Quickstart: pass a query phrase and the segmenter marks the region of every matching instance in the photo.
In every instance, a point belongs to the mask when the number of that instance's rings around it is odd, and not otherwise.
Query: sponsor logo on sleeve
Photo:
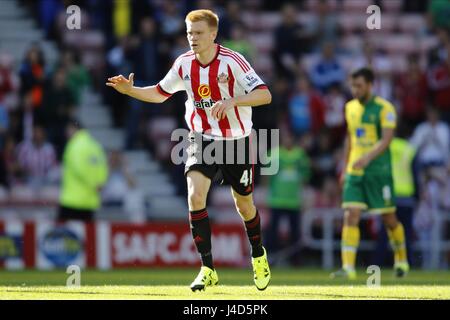
[[[255,73],[253,72],[254,73],[247,74],[244,79],[248,87],[251,87],[258,82],[258,79]]]

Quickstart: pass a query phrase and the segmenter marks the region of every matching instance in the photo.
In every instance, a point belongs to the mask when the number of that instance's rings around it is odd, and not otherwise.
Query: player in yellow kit
[[[390,242],[394,252],[395,263],[394,267],[396,276],[403,277],[409,270],[406,253],[404,230],[402,224],[398,221],[395,213],[396,209],[389,146],[393,138],[396,125],[396,114],[395,109],[390,102],[372,94],[372,86],[374,79],[374,73],[369,68],[363,68],[352,73],[351,88],[354,99],[348,102],[345,107],[345,114],[348,130],[348,137],[345,143],[345,174],[343,178],[343,193],[344,223],[341,244],[342,268],[330,275],[334,278],[341,277],[352,279],[356,278],[355,266],[356,254],[360,238],[359,222],[362,211],[381,215],[389,236]]]

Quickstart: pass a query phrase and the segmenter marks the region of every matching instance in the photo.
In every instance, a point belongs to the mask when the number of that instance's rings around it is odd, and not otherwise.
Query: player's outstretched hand
[[[108,78],[108,83],[107,81],[106,85],[112,87],[121,93],[126,94],[130,92],[134,84],[134,73],[130,73],[129,78],[127,79],[122,75],[112,77]]]

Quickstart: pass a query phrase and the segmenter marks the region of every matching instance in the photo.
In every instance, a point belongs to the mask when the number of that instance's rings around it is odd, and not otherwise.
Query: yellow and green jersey
[[[368,153],[382,138],[382,130],[385,128],[396,128],[396,112],[394,106],[389,102],[377,96],[372,96],[368,102],[363,105],[358,99],[354,99],[348,102],[345,107],[345,114],[350,140],[350,150],[349,159],[346,170],[346,174],[361,176],[365,174],[392,174],[390,150],[388,148],[376,158],[370,162],[368,166],[363,170],[357,170],[353,169],[353,164],[364,155]]]

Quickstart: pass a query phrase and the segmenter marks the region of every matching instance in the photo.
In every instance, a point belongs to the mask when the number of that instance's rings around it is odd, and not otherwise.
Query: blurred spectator
[[[274,48],[272,54],[275,70],[281,75],[285,75],[292,79],[295,75],[296,71],[299,67],[299,59],[303,49],[301,49],[305,46],[303,28],[297,21],[297,10],[295,6],[291,4],[285,4],[281,11],[281,19],[282,23],[275,30],[273,35],[274,39]]]
[[[16,151],[16,142],[12,136],[6,136],[4,146],[0,151],[1,159],[1,164],[4,176],[2,183],[5,187],[10,188],[16,184],[20,182],[20,177],[21,179],[22,173],[20,167],[17,162]]]
[[[111,38],[112,28],[112,17],[111,13],[112,7],[112,1],[90,0],[83,5],[83,9],[87,11],[89,15],[90,25],[93,29],[99,30],[103,32],[107,38]],[[137,1],[141,3],[146,3],[141,1]]]
[[[296,81],[294,91],[289,100],[289,114],[290,124],[295,135],[299,136],[309,131],[318,132],[324,123],[324,117],[325,107],[321,98],[311,87],[310,83],[306,77],[301,77]]]
[[[240,53],[251,63],[254,61],[255,47],[245,38],[246,30],[243,25],[239,24],[234,24],[231,29],[231,36],[229,40],[225,40],[223,43],[224,46]]]
[[[336,165],[335,160],[333,153],[331,141],[331,136],[327,130],[322,130],[317,137],[316,142],[311,152],[312,162],[312,177],[311,186],[318,188],[322,185],[322,179],[326,176],[333,176],[335,172]]]
[[[302,205],[302,195],[303,185],[309,181],[310,175],[310,162],[305,152],[301,148],[296,145],[293,135],[287,130],[282,133],[281,140],[282,145],[276,150],[271,150],[270,155],[273,161],[279,162],[279,170],[277,174],[269,176],[269,184],[268,205],[271,210],[271,216],[270,225],[267,238],[268,247],[274,252],[279,250],[278,238],[279,221],[284,218],[289,219],[290,233],[288,248],[298,245],[300,228],[300,217]],[[296,247],[295,252],[291,260],[292,263],[298,263],[298,247]]]
[[[446,185],[443,192],[443,200],[442,207],[443,205],[443,210],[447,210],[445,211],[450,212],[450,161],[447,167],[446,178]]]
[[[86,67],[81,64],[80,56],[76,49],[72,48],[73,49],[66,49],[62,54],[61,61],[61,65],[66,71],[67,76],[66,81],[68,89],[70,90],[76,106],[79,106],[81,102],[81,96],[84,89],[88,87],[91,83],[91,78],[89,73]]]
[[[336,44],[337,38],[340,31],[336,14],[331,10],[328,0],[319,0],[315,2],[314,11],[312,15],[312,20],[306,27],[311,34],[314,42],[313,50],[318,51],[327,43]]]
[[[17,160],[19,166],[24,175],[25,183],[30,187],[37,189],[50,184],[55,181],[54,177],[57,166],[56,155],[54,148],[51,143],[46,140],[46,136],[44,128],[38,125],[34,125],[33,131],[32,140],[26,140],[21,142],[16,148]]]
[[[447,54],[448,50],[447,48],[450,43],[450,30],[447,30],[443,28],[437,28],[434,33],[436,37],[437,41],[437,42],[434,47],[430,51],[434,53],[436,53],[436,58],[434,61],[430,61],[430,66],[444,62],[447,58]]]
[[[59,202],[60,203],[58,217],[59,221],[76,220],[91,221],[96,210],[100,207],[101,203],[100,195],[101,187],[106,183],[108,176],[108,164],[103,149],[87,130],[83,129],[78,121],[70,120],[66,127],[66,133],[68,142],[64,150],[62,184]]]
[[[5,105],[4,105],[0,103],[0,151],[4,146],[6,136],[9,126],[9,115],[7,110],[6,109]]]
[[[27,52],[24,61],[23,61],[19,71],[21,84],[21,88],[20,92],[22,97],[28,94],[32,95],[31,96],[31,104],[34,109],[40,108],[42,104],[43,100],[43,96],[45,77],[45,62],[42,50],[37,46],[37,45],[33,45]]]
[[[9,116],[6,104],[5,103],[5,98],[7,94],[11,93],[13,89],[12,78],[12,72],[4,63],[0,62],[0,149],[2,149],[4,144],[5,137],[9,127]]]
[[[117,45],[110,50],[107,54],[107,69],[106,73],[109,75],[117,74],[128,75],[133,69],[133,67],[130,55],[133,40],[129,37],[123,37],[118,41]],[[122,127],[125,123],[126,107],[128,103],[129,99],[126,95],[121,94],[114,90],[105,90],[104,93],[105,99],[111,109],[113,121],[115,127]]]
[[[13,63],[13,57],[7,54],[0,53],[0,150],[3,148],[7,132],[9,131],[10,125],[10,118],[9,111],[15,109],[17,102],[17,94],[15,94],[16,88],[14,76]]]
[[[177,5],[178,5],[176,1],[164,1],[162,4],[162,10],[158,12],[157,16],[157,20],[161,26],[161,33],[163,37],[170,39],[174,39],[176,35],[182,31],[184,27],[184,18],[181,13]]]
[[[321,58],[317,64],[313,66],[310,72],[311,81],[315,87],[323,93],[332,85],[337,84],[342,84],[345,80],[345,72],[335,55],[334,46],[331,42],[328,42],[323,45],[322,50],[322,54]]]
[[[224,14],[221,16],[219,16],[219,28],[220,32],[218,36],[219,42],[223,42],[222,39],[230,39],[232,36],[232,30],[234,26],[238,25],[243,23],[241,19],[241,6],[239,2],[235,0],[231,0],[226,2],[226,6]]]
[[[450,40],[446,44],[445,59],[433,66],[428,70],[427,79],[428,84],[433,98],[433,102],[436,107],[442,112],[443,119],[449,123],[450,123]]]
[[[11,68],[12,61],[7,61],[10,60],[6,55],[1,55],[0,58],[0,105],[5,105],[5,100],[6,96],[14,90],[13,81],[13,72]]]
[[[67,77],[67,73],[65,69],[60,66],[53,74],[51,78],[46,84],[44,95],[44,102],[43,107],[37,110],[35,120],[46,128],[51,142],[55,145],[58,158],[59,159],[62,153],[65,141],[64,134],[65,127],[70,119],[74,114],[75,110],[75,100],[70,89],[68,87],[66,81]]]
[[[162,61],[164,61],[163,57],[160,53],[159,44],[158,45],[159,40],[157,34],[156,24],[154,19],[150,17],[146,17],[141,20],[139,35],[136,40],[131,42],[132,46],[130,56],[132,60],[135,77],[136,85],[140,85],[139,83],[147,85],[151,85],[157,82],[161,74],[160,66]]]
[[[155,17],[156,12],[155,10],[156,6],[156,2],[154,1],[148,1],[132,0],[132,26],[133,34],[139,33],[141,20],[145,18],[146,17]],[[104,1],[98,0],[102,2]]]
[[[325,112],[325,119],[324,119],[326,128],[330,131],[331,142],[333,145],[340,144],[344,140],[345,132],[345,114],[344,109],[346,101],[348,100],[344,92],[339,84],[332,84],[329,88],[324,96]]]
[[[36,110],[33,109],[33,97],[31,92],[24,96],[23,103],[19,111],[21,118],[21,124],[20,128],[21,132],[20,135],[15,136],[18,141],[25,140],[29,140],[32,138],[33,122],[37,122],[37,118],[38,118],[37,114],[42,111],[42,107]]]
[[[374,94],[378,95],[388,100],[392,100],[393,91],[392,88],[392,63],[390,59],[384,52],[379,50],[375,51],[373,47],[369,42],[365,42],[362,49],[362,55],[353,58],[351,67],[353,71],[354,70],[364,67],[370,67],[374,71],[375,75],[375,80],[373,86],[373,90]]]
[[[162,64],[163,58],[159,51],[158,39],[156,36],[156,25],[154,19],[147,17],[141,20],[141,27],[139,37],[131,54],[132,56],[133,69],[135,74],[135,86],[146,86],[156,84],[159,80],[162,72],[160,67]],[[139,139],[138,135],[139,123],[144,106],[147,106],[145,111],[149,114],[154,115],[161,112],[161,108],[148,107],[148,103],[145,103],[136,99],[129,99],[130,108],[127,115],[126,126],[125,149],[130,150],[135,149]]]
[[[135,178],[131,175],[123,158],[123,154],[119,151],[115,150],[110,153],[109,160],[109,176],[107,181],[102,190],[103,205],[109,207],[113,207],[115,206],[123,208],[126,214],[130,215],[130,220],[137,223],[145,221],[145,211],[143,198],[141,193],[136,188]]]
[[[400,103],[400,111],[399,113],[402,121],[406,122],[409,126],[414,127],[425,117],[425,108],[427,96],[427,86],[425,74],[421,69],[419,63],[419,56],[415,54],[408,56],[408,69],[398,77],[395,83],[396,97]]]
[[[116,150],[110,152],[109,161],[109,168],[110,170],[108,179],[102,191],[102,196],[104,203],[112,205],[117,204],[122,206],[124,198],[126,195],[127,191],[135,186],[135,180],[128,171],[121,152]]]
[[[288,116],[289,111],[288,104],[289,106],[290,84],[287,78],[282,77],[274,79],[273,83],[271,86],[272,99],[271,108],[277,113],[276,119],[274,119],[275,123],[279,123],[280,121],[287,122],[291,119],[285,119],[289,117]]]
[[[410,141],[412,145],[416,148],[418,156],[418,161],[421,168],[430,167],[442,167],[447,165],[450,154],[450,131],[447,123],[440,121],[439,111],[434,108],[430,107],[426,111],[427,121],[417,126]]]
[[[424,178],[422,182],[423,187],[420,196],[420,202],[415,214],[413,222],[414,228],[416,230],[420,244],[421,254],[420,253],[421,261],[421,267],[424,269],[430,269],[432,266],[433,236],[433,228],[437,221],[437,216],[441,213],[439,211],[441,191],[444,187],[443,179],[434,170],[426,170]]]

